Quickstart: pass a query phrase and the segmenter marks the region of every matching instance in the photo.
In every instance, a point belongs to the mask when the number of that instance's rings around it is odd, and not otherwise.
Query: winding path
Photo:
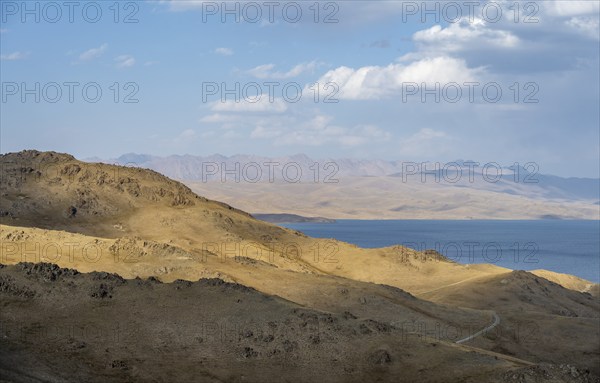
[[[495,311],[494,313],[493,311],[494,322],[490,325],[479,331],[465,338],[459,340],[454,343],[461,344],[471,340],[478,336],[479,336],[487,332],[495,327],[500,324],[500,318]]]

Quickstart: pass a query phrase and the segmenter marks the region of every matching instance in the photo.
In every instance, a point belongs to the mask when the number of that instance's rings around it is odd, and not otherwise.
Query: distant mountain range
[[[504,166],[459,160],[448,163],[421,163],[406,161],[395,161],[348,159],[314,159],[302,154],[283,157],[269,157],[248,155],[223,156],[218,154],[207,156],[175,155],[164,157],[130,153],[114,159],[104,160],[93,158],[87,161],[104,162],[152,169],[187,184],[195,191],[208,197],[221,200],[253,213],[290,213],[306,216],[323,216],[331,218],[384,219],[421,218],[458,219],[475,218],[526,219],[571,218],[600,219],[600,178],[567,178],[540,173],[535,163]]]

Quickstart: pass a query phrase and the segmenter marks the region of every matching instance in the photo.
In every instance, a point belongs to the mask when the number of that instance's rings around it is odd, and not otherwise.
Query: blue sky
[[[29,14],[22,7],[26,3],[1,0],[0,18],[2,97],[0,150],[6,152],[31,148],[69,152],[81,158],[92,157],[110,158],[129,152],[156,154],[257,154],[270,156],[303,153],[316,157],[374,158],[419,161],[448,161],[466,159],[504,164],[538,162],[541,172],[560,175],[598,177],[600,157],[599,116],[599,1],[527,2],[483,1],[471,11],[460,0],[456,9],[442,7],[449,2],[427,2],[433,13],[426,14],[421,2],[373,1],[320,2],[317,23],[314,2],[275,2],[272,21],[264,2],[227,3],[231,10],[239,6],[239,24],[230,13],[223,22],[222,2],[182,1],[75,2],[71,23],[68,8],[57,1],[61,16],[44,2],[28,1]],[[231,94],[221,103],[221,92],[206,96],[207,82],[248,91],[236,104]],[[243,19],[254,17],[259,8],[263,17],[256,23]],[[302,16],[294,23],[296,4],[300,4]],[[268,83],[275,83],[272,101],[268,96]],[[297,86],[303,91],[298,101],[292,103]],[[262,95],[256,103],[256,88],[251,83],[259,84]],[[281,91],[285,85],[293,94],[286,99]],[[73,102],[69,102],[69,84],[73,84]],[[97,88],[103,93],[97,102],[93,102]],[[496,101],[495,90],[501,89],[503,96]],[[88,100],[81,94],[86,83]],[[335,103],[323,102],[327,94]],[[454,17],[458,8],[464,17]],[[434,93],[423,93],[423,85]],[[318,88],[319,100],[313,98]]]

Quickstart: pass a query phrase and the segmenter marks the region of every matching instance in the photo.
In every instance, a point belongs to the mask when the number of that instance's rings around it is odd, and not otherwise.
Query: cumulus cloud
[[[510,31],[495,29],[490,29],[485,21],[480,19],[476,19],[472,21],[463,18],[460,22],[454,23],[443,29],[440,25],[435,25],[430,28],[417,32],[413,35],[413,39],[421,51],[432,51],[436,54],[443,52],[457,52],[468,49],[472,49],[476,46],[498,49],[499,48],[514,48],[518,46],[519,42],[519,38]]]
[[[234,100],[227,100],[224,102],[218,101],[211,103],[211,110],[215,112],[247,112],[270,113],[281,113],[287,111],[287,105],[284,100],[276,98],[270,100],[268,94],[262,94],[255,97],[255,95],[249,96],[248,99],[241,99],[238,103]]]
[[[100,46],[96,48],[91,48],[80,54],[79,59],[81,61],[89,61],[97,58],[101,56],[108,48],[108,45],[109,44],[105,43]]]
[[[459,18],[457,22],[431,26],[415,32],[411,38],[416,48],[391,63],[372,65],[355,68],[341,65],[321,76],[319,83],[333,82],[340,87],[339,98],[356,100],[381,99],[397,94],[403,83],[412,82],[418,83],[488,81],[514,82],[527,75],[526,81],[532,81],[542,71],[577,70],[582,62],[597,62],[598,52],[600,3],[592,1],[533,2],[525,8],[524,3],[519,3],[519,22],[515,22],[515,3],[510,1],[500,0],[495,3],[502,8],[502,19],[497,22],[486,21],[482,15],[482,6],[475,7],[472,17]],[[372,9],[372,15],[376,14],[378,10]],[[395,12],[391,7],[386,12]]]
[[[589,17],[581,16],[583,17],[573,17],[569,19],[566,23],[569,27],[578,32],[590,38],[594,39],[599,40],[600,38],[599,20]]]
[[[343,66],[325,73],[318,81],[321,87],[329,83],[335,83],[339,88],[339,98],[356,100],[381,99],[398,93],[406,83],[428,84],[456,82],[460,83],[476,81],[483,72],[483,68],[468,68],[464,60],[445,56],[421,59],[407,64],[397,63],[390,64],[384,67],[380,66],[369,66],[356,69]],[[323,89],[324,95],[327,90]]]
[[[136,62],[134,57],[130,55],[123,55],[119,56],[114,59],[118,68],[125,68],[132,67],[135,63]]]
[[[569,1],[548,1],[540,2],[539,6],[551,16],[566,17],[585,15],[597,15],[600,11],[600,2],[596,1],[582,0],[573,0]]]
[[[204,123],[228,123],[240,121],[242,118],[242,116],[238,114],[218,113],[214,113],[203,117],[199,119],[199,122]]]
[[[312,61],[310,62],[300,63],[289,70],[285,72],[275,71],[275,64],[268,64],[260,65],[254,68],[247,71],[247,73],[257,78],[264,79],[287,79],[299,76],[303,73],[307,72],[312,71],[320,64],[316,61]]]

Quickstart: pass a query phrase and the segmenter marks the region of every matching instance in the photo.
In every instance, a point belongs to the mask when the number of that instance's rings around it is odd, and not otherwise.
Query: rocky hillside
[[[403,329],[355,316],[351,313],[331,314],[303,307],[276,297],[270,297],[238,284],[227,283],[219,279],[205,279],[197,282],[179,281],[164,285],[155,279],[125,280],[117,275],[100,272],[84,274],[50,264],[21,263],[15,266],[0,266],[0,297],[3,307],[0,347],[0,371],[3,380],[17,383],[39,381],[64,382],[242,382],[311,382],[419,381],[428,382],[520,382],[524,379],[539,382],[595,382],[593,376],[572,366],[532,366],[526,362],[496,354],[459,348],[433,338],[425,342]]]

